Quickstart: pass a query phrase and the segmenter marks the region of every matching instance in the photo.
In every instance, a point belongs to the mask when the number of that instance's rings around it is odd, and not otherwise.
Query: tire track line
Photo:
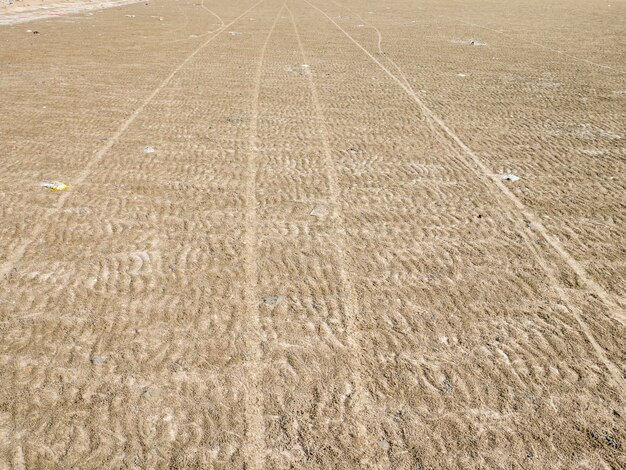
[[[626,383],[618,366],[609,360],[601,346],[598,343],[587,324],[584,321],[580,309],[576,306],[560,283],[557,275],[554,270],[550,265],[538,251],[532,243],[528,234],[528,230],[519,219],[514,217],[514,209],[508,211],[507,219],[517,228],[517,232],[522,236],[524,243],[531,252],[547,276],[552,286],[561,300],[567,307],[580,327],[583,333],[591,345],[597,357],[605,366],[611,375],[615,384],[621,389]],[[489,177],[493,180],[494,176],[485,169],[482,174],[477,171],[475,166],[469,164],[462,159],[460,163],[467,167],[482,179],[485,175]],[[378,34],[378,46],[381,53],[382,35],[378,29],[370,25]],[[403,73],[402,75],[407,87],[416,98],[417,96]],[[402,70],[391,58],[385,57],[391,64],[399,70]],[[494,189],[492,185],[486,185],[490,192],[494,193]],[[430,121],[433,117],[426,115],[427,120]],[[446,129],[441,128],[445,133],[449,135]],[[501,185],[500,178],[495,181]],[[434,130],[433,127],[429,121],[429,127]],[[510,209],[509,204],[503,206]],[[365,24],[369,24],[360,17]],[[396,76],[395,80],[400,83]]]
[[[115,132],[86,164],[84,168],[72,184],[77,187],[88,178],[93,170],[130,126],[151,102],[194,57],[228,27],[236,22],[265,0],[260,0],[221,29],[213,36],[199,46],[182,61],[150,94],[130,116],[119,126]],[[47,223],[51,218],[62,210],[73,192],[64,192],[58,199],[55,205],[48,209],[38,225],[34,229],[30,236],[16,248],[0,268],[0,278],[4,278],[23,257],[29,245],[41,236],[48,225]]]
[[[339,203],[340,195],[337,172],[334,165],[331,146],[329,140],[328,126],[321,106],[317,89],[312,74],[306,74],[316,117],[319,122],[320,135],[324,153],[324,164],[327,176],[332,207],[331,216],[337,220],[339,228],[334,234],[337,259],[335,265],[338,271],[341,289],[348,296],[344,303],[347,341],[350,351],[358,351],[359,345],[357,340],[358,334],[356,320],[359,316],[359,309],[358,300],[355,288],[345,267],[347,258],[344,224]],[[374,405],[368,396],[360,373],[358,361],[355,361],[356,354],[350,354],[351,364],[350,369],[354,387],[354,411],[356,416],[363,417],[367,415],[367,410],[374,410]],[[307,56],[291,9],[287,6],[302,59],[302,63],[309,64]],[[357,437],[356,441],[365,444],[369,441],[366,427],[361,424],[356,429]]]
[[[509,201],[534,227],[570,268],[574,271],[585,286],[607,306],[612,317],[622,325],[626,325],[626,316],[623,309],[602,286],[597,283],[586,271],[567,251],[558,239],[549,233],[534,213],[525,206],[522,202],[502,181],[499,176],[494,174],[470,148],[448,127],[446,123],[429,108],[424,103],[411,88],[406,85],[347,32],[325,12],[307,0],[302,0],[319,12],[338,28],[346,37],[360,49],[409,95],[418,106],[424,115],[429,118],[454,142],[460,147],[483,177],[490,179]]]
[[[530,40],[526,40],[526,42],[541,48],[564,56],[577,61],[586,63],[593,66],[611,70],[620,74],[626,73],[625,71],[606,65],[597,63],[586,59],[575,56],[563,51],[551,48],[540,43]],[[465,21],[458,18],[455,20],[461,23],[467,25],[487,30],[515,39],[514,34],[503,30],[498,30],[477,24]]]
[[[377,46],[379,54],[392,66],[396,69],[407,87],[412,89],[410,82],[402,70],[384,51],[382,47],[383,38],[382,34],[378,28],[367,21],[359,14],[349,8],[334,1],[331,2],[337,6],[346,10],[352,14],[358,17],[361,22],[369,28],[374,30],[377,35]],[[424,115],[425,122],[436,137],[440,136],[438,132],[429,116]],[[443,144],[443,141],[438,141]]]
[[[213,11],[207,7],[205,5],[205,0],[202,0],[201,4],[201,8],[202,8],[207,11],[216,18],[220,21],[221,25],[222,28],[226,27],[226,25],[223,19],[217,14]]]
[[[617,388],[623,390],[626,386],[626,382],[619,367],[607,357],[604,351],[595,338],[591,330],[583,318],[582,312],[575,304],[560,283],[554,269],[549,264],[533,245],[525,229],[523,227],[519,232],[523,238],[526,246],[528,247],[540,266],[549,278],[551,285],[572,315],[580,327],[582,332],[593,348],[597,358],[603,363],[611,375]]]
[[[244,408],[246,425],[243,451],[247,464],[246,468],[261,469],[265,467],[265,457],[267,453],[265,443],[265,427],[263,415],[263,393],[259,386],[262,373],[262,354],[259,342],[259,336],[262,329],[259,312],[259,298],[257,290],[259,271],[257,256],[258,235],[257,230],[256,198],[257,154],[259,146],[258,129],[259,97],[264,59],[272,35],[285,6],[284,2],[276,16],[262,47],[254,81],[249,138],[249,144],[244,175],[245,225],[244,242],[244,266],[245,276],[244,297],[245,305],[243,333],[243,339],[245,350],[244,369],[247,384],[244,397]]]
[[[221,25],[217,29],[216,31],[218,34],[224,29],[230,25],[226,25],[222,18],[214,12],[204,5],[205,0],[202,0],[202,3],[200,4],[201,8],[205,10],[220,21]],[[204,33],[196,36],[179,39],[167,42],[171,44],[199,39],[215,32],[211,30],[208,30]]]

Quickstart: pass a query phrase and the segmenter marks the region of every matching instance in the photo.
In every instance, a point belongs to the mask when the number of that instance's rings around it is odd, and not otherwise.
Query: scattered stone
[[[453,392],[454,388],[452,384],[448,378],[445,378],[442,385],[442,391],[447,394],[449,394]]]
[[[620,446],[619,442],[616,439],[611,433],[605,432],[601,432],[591,431],[590,436],[598,442],[609,446],[614,449],[618,449]]]
[[[378,442],[378,444],[384,451],[388,451],[390,448],[390,444],[389,442],[385,440],[382,440]]]
[[[97,365],[101,365],[105,363],[107,359],[101,356],[92,356],[91,360],[92,364]]]
[[[142,393],[142,398],[148,399],[156,397],[157,393],[156,390],[155,390],[151,388],[146,388]]]
[[[277,296],[267,296],[263,298],[263,302],[268,305],[274,306],[279,304],[281,301],[282,300],[281,297]]]
[[[181,357],[177,361],[168,363],[168,369],[173,372],[180,372],[185,370],[184,361]]]
[[[582,153],[588,156],[592,156],[591,157],[604,155],[606,153],[604,150],[598,149],[584,149],[586,150],[582,150]]]

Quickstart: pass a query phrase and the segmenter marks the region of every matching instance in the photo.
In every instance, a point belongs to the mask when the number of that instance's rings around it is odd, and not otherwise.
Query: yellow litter
[[[65,184],[61,182],[53,182],[51,183],[45,183],[44,186],[48,189],[55,191],[61,191],[66,190],[70,188],[70,186]]]

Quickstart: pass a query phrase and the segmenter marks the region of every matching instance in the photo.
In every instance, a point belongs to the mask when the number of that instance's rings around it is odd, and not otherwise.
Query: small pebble
[[[93,356],[91,359],[92,364],[97,365],[101,365],[105,363],[106,361],[106,359],[104,357],[100,356]]]
[[[263,302],[268,305],[272,305],[273,306],[279,304],[281,300],[281,298],[277,296],[268,296],[263,298]]]

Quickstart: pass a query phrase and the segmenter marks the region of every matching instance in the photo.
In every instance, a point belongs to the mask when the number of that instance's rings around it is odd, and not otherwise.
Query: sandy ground
[[[97,12],[30,23],[37,36],[21,25],[0,27],[0,468],[333,468],[412,469],[435,468],[617,469],[626,467],[625,370],[626,213],[624,207],[626,160],[626,6],[623,2],[454,0],[286,0],[156,0]],[[57,180],[72,186],[67,191],[52,191],[40,185]]]
[[[61,2],[54,0],[5,0],[0,2],[0,26],[5,25],[16,24],[49,18],[60,17],[85,12],[91,12],[138,2],[143,0],[107,0],[103,1],[83,0],[72,0]]]

